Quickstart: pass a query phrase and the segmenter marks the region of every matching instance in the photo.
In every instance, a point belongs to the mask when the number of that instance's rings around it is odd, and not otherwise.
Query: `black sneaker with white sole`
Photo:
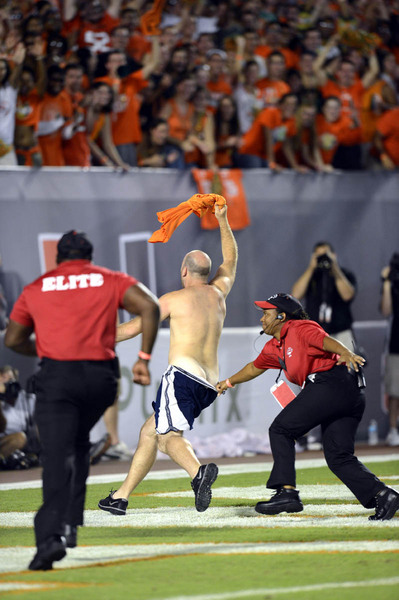
[[[257,503],[255,507],[256,512],[263,514],[272,515],[278,514],[282,512],[292,513],[297,512],[301,512],[303,509],[303,505],[300,499],[298,491],[295,489],[288,489],[281,487],[275,493],[269,501],[262,501]]]
[[[217,465],[213,463],[209,463],[200,467],[196,476],[191,482],[191,486],[195,494],[195,504],[197,512],[204,512],[209,506],[212,496],[211,486],[216,480],[218,473],[218,469]]]
[[[128,500],[122,498],[114,499],[113,496],[115,490],[111,490],[109,496],[99,501],[98,506],[102,510],[110,512],[112,514],[121,516],[126,515],[126,512],[128,504]]]

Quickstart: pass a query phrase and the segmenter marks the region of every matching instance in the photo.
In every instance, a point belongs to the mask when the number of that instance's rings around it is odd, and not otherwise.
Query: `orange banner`
[[[225,169],[215,172],[211,170],[201,169],[192,169],[192,173],[197,185],[199,193],[215,193],[220,194],[226,198],[228,209],[228,218],[232,230],[240,230],[250,225],[250,219],[244,187],[242,181],[242,173],[240,169]],[[201,219],[201,227],[204,229],[214,229],[218,228],[218,222],[212,213],[209,210]]]

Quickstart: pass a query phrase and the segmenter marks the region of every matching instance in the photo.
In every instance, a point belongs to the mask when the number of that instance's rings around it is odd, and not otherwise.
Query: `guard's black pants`
[[[82,526],[87,477],[89,471],[90,449],[89,432],[104,412],[115,401],[117,386],[117,367],[115,361],[57,361],[45,358],[41,363],[41,368],[36,377],[36,417],[42,448],[41,456],[43,468],[43,503],[35,517],[35,530],[37,546],[50,536],[64,534],[65,524]]]
[[[331,370],[317,374],[313,383],[309,382],[293,401],[285,407],[272,423],[269,430],[270,441],[274,464],[267,484],[267,488],[277,488],[283,485],[296,486],[295,461],[295,441],[317,425],[321,425],[324,455],[330,469],[352,492],[364,507],[369,508],[374,506],[373,497],[386,486],[354,456],[354,447],[355,435],[365,407],[364,392],[358,388],[356,377],[348,372],[346,366],[336,366]]]

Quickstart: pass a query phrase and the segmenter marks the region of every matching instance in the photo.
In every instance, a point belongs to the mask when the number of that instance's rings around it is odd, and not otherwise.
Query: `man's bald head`
[[[182,271],[185,267],[189,275],[196,277],[203,279],[207,279],[210,273],[211,269],[211,260],[209,256],[205,253],[199,250],[194,250],[185,255],[182,265]]]

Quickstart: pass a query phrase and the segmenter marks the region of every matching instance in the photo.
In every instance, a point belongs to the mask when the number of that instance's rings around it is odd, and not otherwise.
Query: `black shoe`
[[[191,486],[195,494],[195,504],[197,512],[204,512],[209,506],[212,496],[211,487],[218,475],[218,469],[217,465],[213,463],[209,463],[200,467],[196,476],[191,482]]]
[[[301,512],[303,509],[303,505],[300,499],[298,490],[292,489],[288,489],[281,487],[275,493],[269,501],[264,501],[256,503],[255,509],[258,513],[271,515],[278,514],[282,512],[292,513],[295,512]]]
[[[66,546],[69,548],[73,548],[77,546],[77,526],[66,525],[65,528],[65,532]]]
[[[392,519],[395,514],[399,509],[399,493],[395,490],[391,488],[387,487],[380,492],[375,496],[376,508],[375,514],[369,517],[369,520],[388,520]]]
[[[101,459],[102,456],[104,455],[111,445],[111,436],[107,433],[99,440],[91,445],[90,450],[90,464],[93,465],[97,464]]]
[[[58,561],[65,557],[66,553],[66,539],[62,536],[53,536],[41,544],[39,544],[36,555],[35,556],[29,565],[28,570],[51,570],[53,561]]]
[[[122,498],[114,499],[113,494],[115,490],[111,490],[108,497],[99,501],[98,506],[102,510],[110,512],[112,514],[121,516],[126,514],[126,510],[128,505],[128,500]]]

